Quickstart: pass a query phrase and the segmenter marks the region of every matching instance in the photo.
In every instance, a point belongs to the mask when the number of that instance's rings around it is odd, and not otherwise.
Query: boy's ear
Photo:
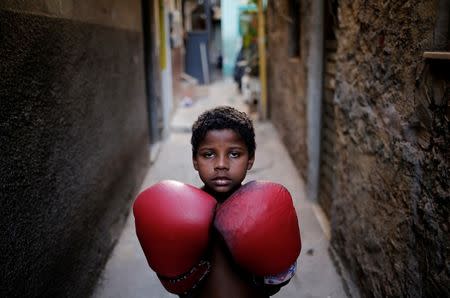
[[[248,160],[247,169],[248,170],[250,170],[252,167],[255,160],[255,156],[254,156]]]
[[[198,164],[197,160],[193,157],[192,162],[193,160],[193,163],[194,169],[198,171]]]

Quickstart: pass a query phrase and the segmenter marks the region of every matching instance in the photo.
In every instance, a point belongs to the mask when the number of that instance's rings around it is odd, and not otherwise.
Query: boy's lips
[[[231,183],[231,179],[230,179],[226,177],[217,177],[213,179],[212,178],[213,183],[218,186],[225,186]]]

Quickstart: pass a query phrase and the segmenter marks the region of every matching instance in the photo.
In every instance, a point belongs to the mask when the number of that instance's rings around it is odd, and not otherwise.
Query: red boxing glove
[[[198,188],[175,181],[168,180],[157,183],[139,194],[133,205],[133,211],[135,219],[136,233],[149,265],[157,274],[164,287],[170,292],[176,294],[186,293],[200,282],[209,272],[210,264],[202,259],[207,249],[209,243],[210,231],[213,221],[216,203],[214,198]]]
[[[260,181],[253,181],[244,185],[229,197],[217,210],[214,224],[223,237],[235,261],[246,270],[258,276],[273,276],[290,270],[301,252],[301,241],[298,220],[291,196],[286,188],[279,184]]]

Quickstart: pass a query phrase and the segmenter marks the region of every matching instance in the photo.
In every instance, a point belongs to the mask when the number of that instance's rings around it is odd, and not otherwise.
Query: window
[[[434,60],[445,60],[450,61],[450,1],[446,0],[440,0],[439,3],[438,9],[436,17],[436,22],[435,27],[433,33],[433,51],[428,51],[424,52],[423,57],[427,59]]]
[[[300,56],[300,0],[289,0],[289,37],[288,41],[289,43],[288,48],[289,52],[289,56],[295,58]]]
[[[450,51],[450,20],[449,22],[450,16],[450,1],[446,0],[441,0],[438,5],[437,18],[434,31],[433,37],[434,49],[439,50]]]

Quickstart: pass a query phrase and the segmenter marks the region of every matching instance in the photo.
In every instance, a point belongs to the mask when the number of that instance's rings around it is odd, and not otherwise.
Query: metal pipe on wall
[[[307,98],[307,135],[308,159],[307,182],[307,194],[310,200],[317,201],[319,182],[320,156],[321,138],[321,121],[323,89],[324,55],[324,0],[317,0],[312,2],[312,12],[310,28],[311,28],[311,38],[309,50],[308,65]]]
[[[150,144],[156,144],[161,138],[159,127],[158,104],[160,94],[159,89],[160,83],[159,72],[156,70],[160,68],[155,66],[159,64],[157,58],[158,56],[156,40],[155,41],[156,31],[154,20],[155,11],[154,10],[155,6],[153,0],[142,0],[141,4],[142,6],[143,41],[144,47],[145,80],[147,99],[147,103],[149,127]]]

